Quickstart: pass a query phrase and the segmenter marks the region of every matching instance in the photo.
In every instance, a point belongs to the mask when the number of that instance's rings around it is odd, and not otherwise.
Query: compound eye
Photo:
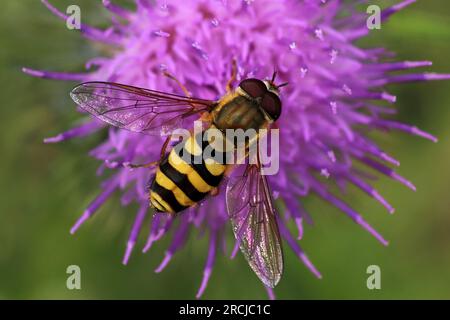
[[[281,113],[281,101],[279,97],[275,93],[271,92],[267,92],[263,97],[262,101],[261,102],[261,106],[263,109],[273,121],[277,120],[280,117]]]
[[[258,79],[246,79],[241,82],[239,86],[243,90],[251,97],[254,98],[263,97],[266,92],[267,92],[267,88],[263,81],[262,81]]]

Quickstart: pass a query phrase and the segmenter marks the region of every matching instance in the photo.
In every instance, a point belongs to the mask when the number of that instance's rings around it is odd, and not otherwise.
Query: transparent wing
[[[161,134],[161,132],[169,132],[181,125],[182,120],[204,111],[209,111],[215,103],[214,101],[186,97],[179,95],[167,93],[120,84],[107,82],[87,82],[81,84],[74,88],[70,94],[72,98],[81,108],[100,119],[114,126],[132,131],[150,134]]]
[[[242,176],[232,177],[229,181],[227,186],[226,197],[227,209],[237,241],[240,241],[240,248],[250,266],[263,283],[267,286],[272,288],[276,286],[280,279],[283,271],[283,259],[281,239],[276,218],[276,213],[274,208],[270,189],[265,176],[261,174],[261,167],[256,165],[248,165]]]

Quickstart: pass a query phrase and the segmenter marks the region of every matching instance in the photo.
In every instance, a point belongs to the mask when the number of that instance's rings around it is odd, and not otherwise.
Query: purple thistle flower
[[[282,237],[308,269],[317,277],[322,277],[301,248],[298,241],[302,238],[304,222],[312,222],[299,199],[314,193],[339,209],[376,238],[384,245],[388,243],[362,216],[329,189],[334,182],[340,189],[350,182],[373,198],[393,214],[394,209],[369,182],[369,174],[355,168],[354,163],[358,162],[415,190],[414,185],[391,168],[399,165],[399,161],[381,149],[364,134],[368,130],[398,130],[436,142],[437,138],[413,126],[386,119],[385,115],[394,114],[395,110],[382,105],[395,103],[396,97],[385,91],[385,84],[450,79],[450,74],[412,73],[397,75],[396,71],[431,66],[431,61],[392,62],[384,48],[362,49],[354,43],[367,35],[366,15],[356,10],[356,5],[341,1],[312,0],[258,1],[229,0],[217,1],[185,0],[182,5],[170,0],[158,1],[136,0],[135,12],[103,0],[103,4],[112,14],[112,26],[104,31],[82,24],[80,32],[89,40],[106,44],[113,49],[110,56],[94,58],[86,63],[86,68],[96,70],[81,74],[59,73],[24,68],[24,72],[37,77],[80,82],[98,80],[117,82],[168,92],[180,93],[178,86],[162,75],[162,70],[174,74],[196,97],[215,99],[224,94],[225,85],[230,76],[232,59],[236,59],[238,66],[238,80],[249,77],[268,78],[276,68],[281,82],[290,82],[282,91],[283,113],[278,122],[280,130],[280,172],[268,178],[278,202],[285,206],[279,225]],[[123,262],[127,264],[148,211],[146,184],[152,173],[149,169],[128,170],[123,164],[157,160],[164,137],[146,136],[109,127],[109,137],[89,154],[102,162],[98,171],[113,170],[113,175],[101,185],[102,190],[71,229],[72,234],[118,189],[122,192],[122,205],[137,201],[140,205],[127,244]],[[219,195],[182,214],[164,258],[155,271],[161,272],[176,252],[182,248],[192,227],[208,233],[209,243],[203,278],[196,297],[202,296],[210,277],[218,250],[223,250],[228,222],[223,189]],[[144,253],[172,228],[173,216],[158,213],[153,216]],[[51,143],[92,134],[104,127],[98,120],[90,121],[44,141]],[[383,20],[415,1],[405,0],[383,11]],[[44,0],[44,4],[58,17],[66,19],[65,15]],[[296,237],[287,229],[291,219],[297,225],[298,233]],[[273,298],[273,292],[268,288],[269,297]]]

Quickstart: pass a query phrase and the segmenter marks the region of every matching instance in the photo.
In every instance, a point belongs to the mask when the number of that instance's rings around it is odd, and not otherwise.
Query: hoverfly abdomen
[[[222,180],[224,172],[226,168],[226,162],[230,155],[228,152],[224,152],[209,142],[204,131],[176,145],[162,161],[160,164],[150,188],[150,200],[153,206],[159,211],[173,213],[180,212],[204,199],[211,191],[219,185]]]

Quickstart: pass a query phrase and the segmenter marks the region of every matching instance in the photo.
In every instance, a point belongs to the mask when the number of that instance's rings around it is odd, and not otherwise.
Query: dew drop
[[[168,4],[165,2],[160,5],[160,9],[163,11],[168,11]]]
[[[330,52],[330,64],[334,64],[336,60],[338,55],[338,51],[334,49]]]
[[[336,162],[336,158],[335,153],[331,150],[330,149],[327,153],[328,156],[331,161],[331,162],[335,163]]]
[[[345,93],[349,95],[352,95],[352,91],[350,87],[347,86],[349,85],[344,84],[342,88]]]
[[[326,168],[322,168],[320,172],[320,175],[323,176],[328,179],[330,177],[330,173],[329,172]]]
[[[192,43],[192,47],[198,50],[201,50],[201,48],[200,44],[196,41]]]
[[[153,32],[154,35],[167,38],[170,37],[170,33],[162,31],[163,30],[158,30]]]
[[[334,115],[338,114],[337,113],[337,102],[335,101],[331,101],[330,104],[331,110]]]
[[[300,68],[300,74],[301,78],[305,78],[308,72],[308,68],[305,67],[303,68],[304,67]]]
[[[323,41],[323,33],[322,29],[318,28],[314,30],[315,34],[315,35],[319,40]]]
[[[218,27],[219,26],[219,22],[217,18],[213,18],[211,21],[211,23],[214,27]]]
[[[192,44],[191,43],[192,47],[198,51],[203,59],[206,60],[210,59],[209,58],[208,54],[205,52],[204,51],[201,46],[197,41],[195,41]]]

